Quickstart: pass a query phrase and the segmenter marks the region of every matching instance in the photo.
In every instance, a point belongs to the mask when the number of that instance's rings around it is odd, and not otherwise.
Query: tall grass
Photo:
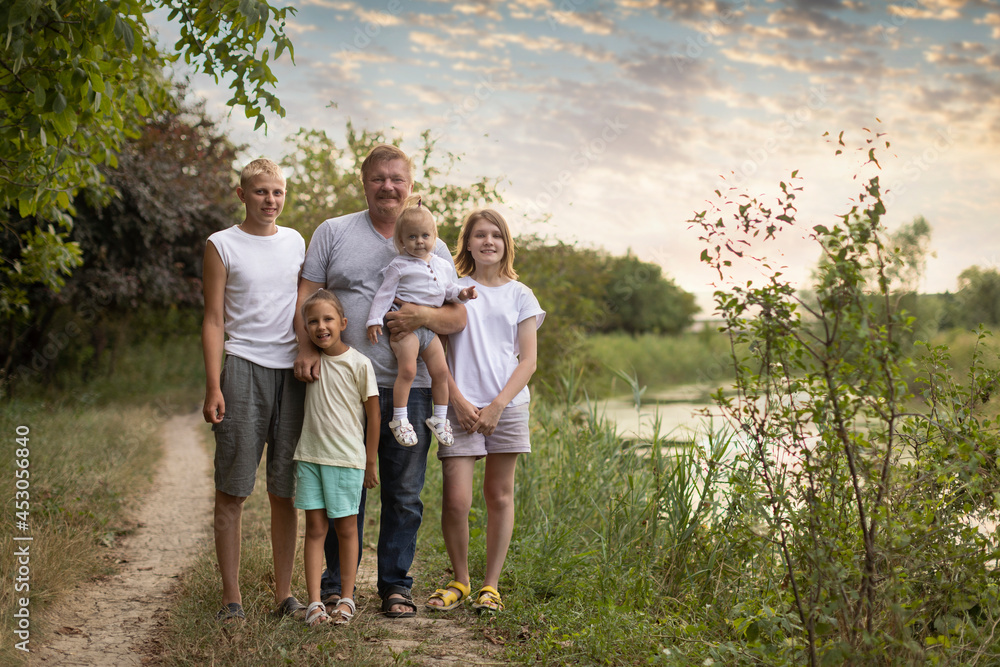
[[[625,443],[616,435],[614,425],[603,420],[596,410],[567,409],[534,402],[532,424],[532,454],[521,457],[516,477],[516,516],[514,537],[500,586],[507,610],[493,619],[480,620],[505,639],[508,660],[519,663],[625,665],[654,663],[674,641],[676,625],[664,621],[678,609],[680,600],[701,589],[710,600],[707,584],[720,556],[718,547],[705,540],[705,527],[717,510],[713,500],[720,474],[716,462],[726,444],[714,442],[666,448],[654,423],[650,442]],[[470,563],[474,589],[485,572],[486,510],[481,496],[476,498],[472,509]],[[437,571],[442,584],[450,574],[444,554],[422,552],[428,572]],[[421,543],[421,549],[430,548],[433,537]]]

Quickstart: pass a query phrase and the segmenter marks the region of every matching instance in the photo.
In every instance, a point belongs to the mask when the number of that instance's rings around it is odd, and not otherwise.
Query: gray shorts
[[[473,456],[479,459],[489,454],[504,453],[530,453],[529,404],[525,403],[515,407],[508,406],[501,414],[494,432],[489,437],[479,433],[469,434],[460,427],[453,409],[449,405],[448,416],[451,422],[454,436],[454,444],[449,447],[438,447],[437,452],[438,459],[460,456]]]
[[[221,376],[221,388],[225,402],[225,415],[221,423],[212,426],[216,442],[215,465],[215,484],[218,491],[237,497],[248,497],[254,488],[256,472],[267,443],[266,469],[267,491],[281,498],[293,498],[295,489],[295,464],[293,457],[302,427],[304,412],[305,383],[295,379],[293,369],[269,369],[238,357],[227,356]]]

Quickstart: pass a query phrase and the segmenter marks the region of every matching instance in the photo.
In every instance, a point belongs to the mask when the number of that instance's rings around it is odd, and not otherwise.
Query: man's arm
[[[400,310],[387,312],[386,323],[394,340],[421,327],[425,327],[441,335],[446,335],[463,331],[466,325],[467,317],[465,306],[460,303],[446,303],[440,308],[417,305],[400,301],[398,299],[394,302],[400,306]]]
[[[206,245],[203,274],[203,290],[205,310],[203,319],[202,334],[203,353],[206,376],[206,390],[203,413],[206,422],[216,424],[222,421],[225,411],[225,402],[221,390],[220,379],[224,350],[224,303],[227,272],[217,249],[210,242]]]
[[[310,339],[306,331],[305,322],[302,316],[301,307],[304,301],[320,288],[324,288],[325,284],[308,280],[300,276],[298,286],[298,293],[293,322],[294,329],[298,342],[298,354],[294,363],[294,374],[297,379],[307,382],[312,382],[319,378],[320,353]]]

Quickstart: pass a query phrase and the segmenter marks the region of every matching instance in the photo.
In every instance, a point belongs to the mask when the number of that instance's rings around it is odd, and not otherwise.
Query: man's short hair
[[[410,158],[397,146],[390,144],[380,144],[373,147],[363,161],[361,167],[362,180],[365,180],[371,168],[378,164],[395,160],[403,160],[406,165],[407,171],[410,177],[410,182],[413,183],[413,164]]]
[[[243,167],[240,176],[240,187],[246,189],[253,178],[262,174],[265,174],[279,179],[285,181],[284,175],[278,164],[271,160],[266,158],[260,158],[252,161]]]

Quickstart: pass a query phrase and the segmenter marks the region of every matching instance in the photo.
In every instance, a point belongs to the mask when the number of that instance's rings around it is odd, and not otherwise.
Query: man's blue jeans
[[[394,593],[403,593],[409,596],[412,582],[409,572],[415,553],[417,533],[421,522],[423,506],[420,496],[423,487],[431,435],[424,421],[433,414],[430,388],[411,388],[408,403],[408,418],[418,435],[418,444],[412,447],[403,447],[397,443],[388,426],[392,418],[392,387],[379,387],[379,401],[381,413],[381,425],[379,447],[379,486],[382,506],[378,547],[378,594],[383,599]],[[332,593],[341,594],[339,554],[339,546],[335,531],[331,522],[325,543],[327,568],[322,577],[321,594],[324,599]],[[359,563],[363,541],[364,511],[367,493],[363,493],[358,515]]]

